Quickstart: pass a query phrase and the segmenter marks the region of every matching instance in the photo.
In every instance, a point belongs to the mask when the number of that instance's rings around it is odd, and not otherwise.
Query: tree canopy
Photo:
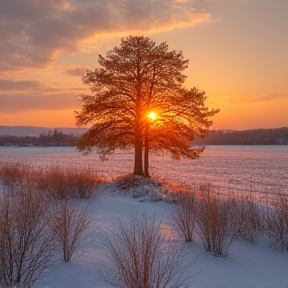
[[[121,149],[133,147],[135,151],[134,168],[134,174],[148,177],[148,154],[149,150],[160,151],[169,151],[174,159],[185,157],[192,159],[196,159],[205,147],[192,148],[191,144],[196,134],[204,137],[212,123],[210,117],[220,110],[209,110],[205,105],[206,96],[204,92],[195,88],[191,89],[184,88],[183,84],[186,78],[182,73],[188,66],[188,60],[184,59],[182,52],[170,51],[166,42],[157,44],[148,37],[138,36],[130,36],[122,39],[120,47],[115,47],[107,53],[106,57],[99,55],[98,62],[102,67],[86,73],[83,78],[83,82],[91,85],[92,95],[82,95],[83,106],[81,111],[75,112],[78,127],[92,124],[89,130],[79,138],[77,148],[83,152],[90,152],[93,147],[97,147],[100,154],[104,157],[112,153],[117,149]],[[143,147],[144,149],[144,171],[143,168]]]

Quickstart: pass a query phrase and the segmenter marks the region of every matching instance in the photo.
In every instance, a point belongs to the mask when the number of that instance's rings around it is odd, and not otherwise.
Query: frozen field
[[[185,260],[197,259],[196,263],[186,272],[190,274],[198,273],[184,288],[288,288],[288,251],[275,251],[269,245],[268,240],[261,238],[258,244],[252,244],[242,239],[235,240],[226,258],[216,257],[212,253],[206,252],[200,242],[185,243],[173,229],[169,220],[167,206],[164,202],[141,202],[129,196],[121,195],[107,185],[100,198],[99,209],[91,226],[93,234],[82,248],[77,252],[69,263],[60,262],[52,269],[48,269],[46,274],[33,288],[112,288],[108,284],[99,280],[93,264],[108,261],[108,254],[101,246],[99,242],[99,232],[105,233],[115,230],[115,222],[117,218],[126,219],[131,216],[132,212],[145,210],[149,215],[155,214],[158,219],[162,219],[162,235],[166,242],[184,244]],[[174,161],[166,155],[159,157],[151,155],[150,170],[154,176],[163,177],[182,182],[198,181],[209,182],[219,185],[224,189],[260,189],[264,191],[275,190],[287,191],[288,179],[288,146],[209,146],[198,161]],[[24,148],[0,147],[0,161],[24,162],[31,165],[44,167],[56,164],[64,166],[87,166],[110,179],[133,171],[133,152],[118,152],[110,157],[108,161],[102,162],[97,155],[83,156],[73,148]],[[92,199],[79,201],[88,201],[97,202],[97,200]]]
[[[175,161],[168,155],[157,156],[151,153],[150,158],[150,174],[154,176],[167,178],[179,182],[189,182],[193,181],[202,182],[210,182],[221,187],[222,190],[272,193],[276,191],[287,192],[288,182],[288,146],[208,146],[202,154],[200,159]],[[96,153],[85,157],[74,148],[58,147],[27,147],[23,148],[13,147],[0,147],[0,161],[19,161],[36,166],[47,166],[55,164],[65,166],[85,166],[97,171],[101,175],[109,179],[125,174],[133,172],[133,151],[118,151],[114,154],[110,156],[108,161],[101,161]]]

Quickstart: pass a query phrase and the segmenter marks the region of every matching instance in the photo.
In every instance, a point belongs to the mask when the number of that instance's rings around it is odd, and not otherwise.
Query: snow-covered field
[[[262,193],[287,192],[288,188],[288,146],[208,146],[202,154],[200,159],[175,161],[168,155],[157,156],[151,152],[150,159],[150,174],[155,177],[163,177],[178,182],[184,182],[188,183],[192,181],[203,182],[209,182],[220,187],[221,192],[236,191],[254,193],[258,192]],[[118,176],[127,174],[133,172],[133,151],[118,151],[109,157],[108,161],[101,161],[96,153],[86,156],[84,156],[72,147],[25,147],[21,148],[17,147],[0,147],[0,161],[19,161],[36,166],[48,166],[52,164],[65,166],[88,167],[107,179],[114,179]]]
[[[184,159],[180,161],[172,160],[170,156],[166,154],[158,156],[152,153],[150,155],[150,173],[154,176],[166,177],[170,179],[182,181],[199,181],[225,183],[241,181],[242,182],[257,182],[277,184],[281,184],[288,183],[288,177],[287,173],[288,165],[288,146],[207,146],[199,159],[195,160],[188,160]],[[108,161],[101,161],[96,153],[84,156],[73,147],[0,147],[0,160],[19,161],[43,166],[53,164],[66,166],[73,165],[80,167],[84,165],[96,170],[102,175],[109,177],[114,177],[128,173],[133,170],[133,151],[118,151],[114,154],[108,157]]]
[[[187,273],[194,273],[201,272],[192,278],[188,288],[288,288],[288,252],[281,252],[271,249],[267,241],[263,239],[257,244],[252,244],[246,241],[238,239],[234,242],[228,256],[224,258],[216,257],[211,253],[205,251],[203,245],[199,243],[189,243],[185,244],[185,256],[187,260],[193,260],[196,256],[197,260]],[[50,273],[46,275],[36,287],[55,288],[89,288],[93,287],[98,288],[111,287],[95,278],[96,271],[91,263],[100,262],[107,260],[107,254],[98,243],[97,234],[96,232],[94,241],[84,248],[79,251],[73,258],[71,263],[62,263]],[[115,220],[119,217],[124,219],[132,214],[132,212],[146,210],[147,214],[156,213],[156,217],[160,218],[163,217],[163,224],[167,229],[168,221],[166,204],[162,202],[140,202],[128,196],[116,196],[111,193],[108,193],[101,197],[98,215],[93,223],[97,231],[106,231],[113,230]],[[172,241],[177,241],[184,244],[173,232],[168,230],[164,235]]]
[[[168,156],[158,157],[152,154],[150,170],[154,176],[163,177],[177,181],[200,181],[216,183],[220,185],[237,185],[248,188],[263,187],[277,187],[287,191],[288,179],[288,146],[218,146],[209,146],[199,160],[191,161],[184,160],[179,162],[173,161]],[[213,253],[206,252],[202,245],[197,242],[184,245],[186,260],[192,260],[196,257],[197,261],[187,273],[199,273],[190,280],[194,281],[187,287],[195,288],[288,288],[288,252],[281,252],[271,249],[267,240],[263,239],[257,244],[252,244],[239,238],[233,243],[227,258],[214,257]],[[163,218],[164,236],[170,241],[185,244],[173,230],[168,220],[167,204],[160,202],[140,202],[136,199],[112,191],[111,186],[107,185],[100,199],[98,212],[92,224],[94,233],[87,245],[81,248],[74,256],[71,263],[59,263],[56,268],[48,272],[35,287],[56,288],[105,288],[110,286],[95,278],[96,272],[92,264],[98,262],[106,261],[108,256],[99,243],[98,232],[114,230],[115,221],[118,217],[125,219],[131,216],[132,212],[145,210],[149,215],[155,213],[157,219]],[[0,147],[0,161],[22,161],[35,166],[44,166],[52,164],[67,166],[87,166],[97,170],[99,174],[110,179],[131,172],[133,167],[133,154],[129,152],[119,152],[112,156],[109,161],[101,162],[96,154],[84,157],[73,148],[22,148]]]

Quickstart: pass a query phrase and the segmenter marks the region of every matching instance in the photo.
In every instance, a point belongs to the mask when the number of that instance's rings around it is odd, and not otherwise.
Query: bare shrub
[[[111,237],[103,235],[101,237],[103,245],[109,252],[109,257],[111,261],[111,265],[99,264],[94,265],[104,280],[117,287],[136,288],[175,288],[180,286],[189,278],[193,276],[192,274],[185,278],[186,271],[195,261],[191,262],[186,265],[182,265],[183,259],[183,250],[179,248],[173,243],[165,243],[161,237],[160,224],[155,222],[155,215],[149,220],[145,212],[142,214],[136,213],[125,223],[120,220],[118,222],[118,229]]]
[[[92,207],[91,203],[84,204],[82,203],[77,203],[72,200],[66,200],[60,201],[54,200],[53,209],[53,214],[51,218],[50,225],[55,235],[56,240],[58,241],[61,247],[63,254],[63,258],[65,262],[70,261],[75,251],[80,248],[83,241],[87,239],[91,235],[88,231],[90,225],[95,215],[96,207]]]
[[[208,190],[200,192],[197,206],[197,232],[202,241],[206,251],[213,251],[216,256],[220,256],[225,257],[228,253],[231,245],[233,241],[237,238],[239,230],[238,226],[237,207],[233,199],[222,199],[218,197],[210,191]]]
[[[50,212],[50,199],[46,197],[44,193],[40,193],[21,186],[20,188],[4,192],[0,195],[0,286],[5,287],[30,288],[40,278],[49,263],[54,253],[54,245],[53,236],[47,225],[48,219]]]
[[[85,198],[90,198],[94,195],[94,191],[97,186],[100,182],[100,178],[96,176],[94,172],[88,169],[77,169],[72,167],[66,168],[55,166],[53,166],[45,170],[39,179],[38,184],[40,189],[48,191],[55,199]]]
[[[194,239],[195,227],[196,217],[195,204],[196,198],[194,193],[185,192],[173,193],[176,194],[174,197],[176,204],[166,205],[170,213],[170,217],[177,229],[183,235],[186,242],[192,242]]]
[[[288,251],[288,194],[281,194],[279,193],[275,195],[275,199],[272,207],[267,207],[265,220],[266,228],[266,236],[270,242],[271,246],[275,249]]]
[[[260,206],[252,200],[248,200],[244,201],[238,201],[239,228],[239,236],[252,243],[256,244],[258,241],[263,232],[264,226],[263,212]]]

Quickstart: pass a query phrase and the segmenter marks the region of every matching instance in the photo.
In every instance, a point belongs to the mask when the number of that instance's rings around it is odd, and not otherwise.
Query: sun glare
[[[154,112],[152,112],[148,114],[148,117],[152,119],[154,119],[156,117],[156,113]]]

